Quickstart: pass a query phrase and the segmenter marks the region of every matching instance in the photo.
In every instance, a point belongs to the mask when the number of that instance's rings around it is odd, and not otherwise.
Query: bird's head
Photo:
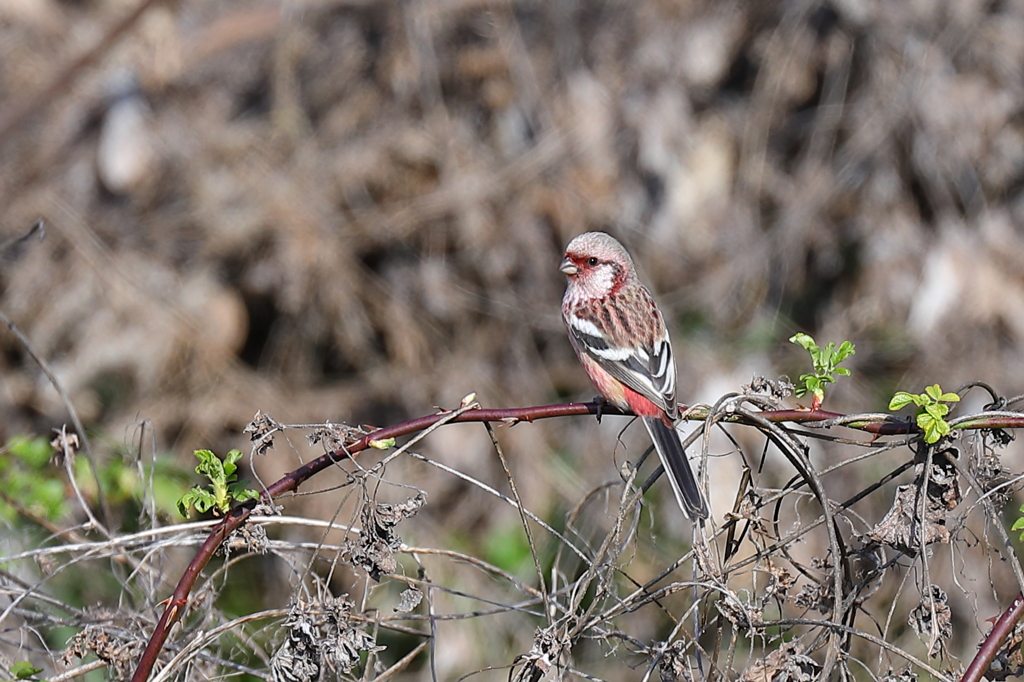
[[[589,298],[602,298],[616,291],[636,276],[631,258],[623,246],[614,238],[604,232],[588,232],[575,237],[568,245],[559,270],[567,275],[570,289],[576,289],[578,293]]]

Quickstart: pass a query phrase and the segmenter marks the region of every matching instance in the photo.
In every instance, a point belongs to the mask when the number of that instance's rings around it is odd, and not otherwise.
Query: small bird
[[[707,519],[709,512],[673,423],[680,416],[675,397],[676,372],[670,341],[663,317],[649,291],[639,281],[630,255],[616,239],[603,232],[588,232],[575,237],[567,246],[560,270],[567,275],[568,285],[562,301],[562,315],[572,346],[592,382],[610,404],[640,416],[650,435],[671,483],[681,510],[690,520]]]

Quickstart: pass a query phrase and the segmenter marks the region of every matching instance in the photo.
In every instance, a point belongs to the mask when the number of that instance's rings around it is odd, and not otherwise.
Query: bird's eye
[[[591,257],[586,260],[588,265],[592,267],[597,266],[599,262],[597,258],[595,257]]]

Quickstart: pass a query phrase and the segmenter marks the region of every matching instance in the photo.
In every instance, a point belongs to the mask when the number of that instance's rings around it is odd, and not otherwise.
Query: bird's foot
[[[593,401],[596,405],[596,416],[598,423],[601,423],[604,408],[608,405],[608,401],[602,396],[596,396]]]

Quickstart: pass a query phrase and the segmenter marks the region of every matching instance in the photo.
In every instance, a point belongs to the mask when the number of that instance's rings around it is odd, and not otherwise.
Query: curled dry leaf
[[[274,420],[268,415],[258,410],[248,425],[243,429],[243,433],[249,434],[256,454],[263,455],[270,449],[274,447],[274,440],[273,435],[282,428],[280,424]]]
[[[796,644],[788,641],[766,657],[755,662],[743,675],[740,682],[764,682],[768,679],[772,682],[810,682],[816,679],[821,666],[808,656],[798,653]]]
[[[833,605],[832,592],[832,586],[831,582],[812,582],[804,585],[794,598],[794,603],[798,606],[805,608],[812,609],[824,615],[831,614]]]
[[[332,599],[328,599],[323,602],[322,609],[327,613],[326,660],[337,672],[348,673],[360,662],[360,652],[364,651],[374,653],[385,650],[386,646],[378,646],[373,636],[362,630],[357,622],[352,619],[353,603],[345,595]]]
[[[360,652],[365,651],[369,653],[374,653],[385,650],[386,646],[378,646],[373,636],[363,630],[352,627],[348,627],[338,633],[335,637],[330,640],[328,661],[338,672],[349,673],[360,661]]]
[[[782,600],[787,600],[789,591],[796,582],[796,578],[786,569],[778,566],[769,560],[767,567],[769,578],[769,583],[765,591],[765,595],[763,601],[766,603],[773,598],[778,598]]]
[[[891,670],[881,679],[881,682],[917,682],[918,678],[911,665],[897,671]]]
[[[313,682],[319,679],[324,661],[339,674],[349,674],[361,661],[361,652],[377,653],[387,647],[377,645],[373,636],[361,629],[361,624],[352,617],[354,605],[345,594],[336,598],[329,598],[309,603],[299,602],[294,606],[285,624],[290,630],[287,638],[275,654],[271,663],[271,672],[275,682]]]
[[[423,598],[423,593],[416,589],[410,587],[403,591],[400,596],[399,603],[394,610],[401,613],[408,613],[414,610],[421,602]]]
[[[811,561],[812,567],[825,573],[819,582],[811,582],[803,586],[800,591],[794,598],[794,603],[799,606],[815,610],[824,615],[831,614],[833,607],[833,585],[831,573],[833,567],[830,560],[814,556]]]
[[[951,611],[947,603],[948,599],[946,593],[937,585],[933,584],[922,598],[921,602],[913,609],[908,618],[909,623],[913,629],[929,646],[929,656],[934,657],[941,653],[947,640],[952,637]]]
[[[767,396],[771,401],[774,404],[792,395],[795,386],[788,380],[788,377],[782,377],[774,380],[758,375],[753,377],[750,383],[742,386],[741,389],[745,395],[760,395]]]
[[[395,572],[397,564],[394,554],[401,547],[401,539],[395,532],[395,527],[403,520],[416,514],[426,502],[426,495],[422,491],[414,497],[399,505],[365,503],[361,515],[361,528],[359,536],[355,541],[347,541],[347,547],[352,565],[363,568],[375,580],[379,581],[381,576]]]
[[[49,445],[55,450],[50,461],[56,466],[63,466],[65,461],[70,460],[73,464],[75,455],[80,446],[78,437],[76,433],[67,431],[67,426],[65,425],[59,430],[54,430],[56,435]]]
[[[109,665],[118,681],[130,679],[136,660],[145,647],[146,642],[139,637],[128,634],[124,629],[91,624],[68,639],[62,658],[65,665],[70,665],[74,658],[81,659],[92,653]]]
[[[687,648],[686,644],[681,640],[676,640],[665,648],[658,666],[661,682],[691,682],[695,678],[691,673],[685,653]]]
[[[750,605],[743,604],[734,594],[730,593],[717,601],[715,605],[718,610],[736,629],[744,632],[750,630],[753,622],[757,622],[761,620],[762,614],[761,609]]]
[[[328,451],[336,451],[344,449],[348,445],[357,441],[375,429],[371,427],[352,426],[344,423],[334,424],[328,422],[313,429],[307,438],[310,445],[322,442]]]
[[[290,625],[289,634],[281,646],[275,653],[271,661],[271,672],[274,682],[316,682],[321,676],[321,659],[320,642],[322,635],[313,620],[312,614],[301,604],[294,609],[285,625]]]
[[[510,682],[536,682],[542,679],[547,672],[560,663],[564,655],[571,650],[572,643],[560,630],[556,630],[557,624],[536,630],[533,646],[528,653],[517,656],[513,662],[513,667],[523,663],[523,667],[510,676]]]
[[[918,486],[914,485],[899,486],[892,506],[885,516],[867,535],[869,539],[889,546],[912,557],[916,557],[922,544],[919,533],[921,525],[917,516]],[[948,543],[951,535],[945,524],[946,513],[943,506],[935,506],[929,498],[924,526],[923,544]]]
[[[236,531],[232,535],[240,538],[245,545],[247,551],[254,554],[266,554],[269,548],[269,540],[265,529],[263,525],[250,523],[246,522]]]
[[[919,463],[915,469],[917,476],[913,484],[898,486],[893,505],[885,516],[866,536],[870,540],[890,546],[913,557],[917,555],[922,545],[921,530],[922,523],[919,515],[925,470],[925,463]],[[950,533],[946,525],[948,513],[958,505],[961,499],[956,468],[947,453],[956,449],[951,448],[941,452],[934,459],[928,479],[927,496],[924,506],[924,530],[923,545],[950,542]]]

